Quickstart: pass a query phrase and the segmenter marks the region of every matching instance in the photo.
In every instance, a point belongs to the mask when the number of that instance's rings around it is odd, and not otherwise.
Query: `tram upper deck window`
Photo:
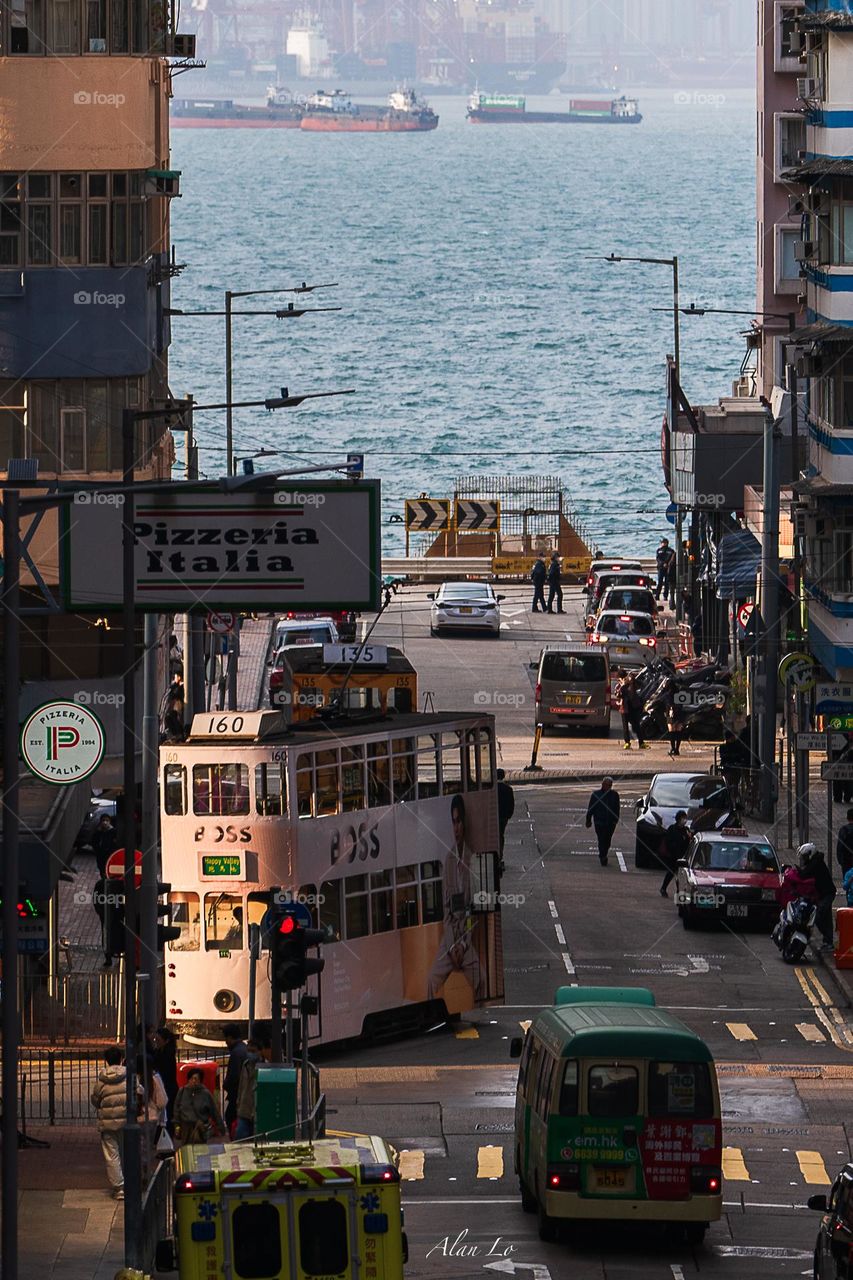
[[[415,764],[414,739],[393,739],[391,744],[392,752],[393,799],[395,803],[413,800],[415,796]]]
[[[165,766],[163,776],[164,811],[167,816],[179,816],[186,813],[186,771],[183,765],[170,764]]]
[[[249,813],[249,794],[248,769],[246,765],[217,763],[208,765],[194,765],[193,770],[193,811],[197,815],[229,816]]]
[[[207,893],[204,902],[205,926],[205,950],[241,950],[244,945],[244,915],[242,897],[225,893]]]
[[[342,919],[341,896],[342,883],[339,879],[322,883],[320,890],[319,912],[320,918],[320,927],[327,928],[331,926],[336,939],[340,939],[342,935]]]
[[[365,806],[364,745],[359,744],[341,748],[341,778],[342,806],[344,812],[362,810]]]
[[[490,743],[491,737],[488,728],[469,729],[466,734],[466,784],[468,790],[489,789],[493,786]]]
[[[192,892],[175,891],[169,894],[168,899],[171,909],[171,923],[181,929],[181,935],[168,943],[169,950],[179,952],[200,950],[200,915],[199,894]]]
[[[440,861],[420,863],[422,924],[425,924],[443,920],[444,914],[442,870]]]
[[[398,866],[396,870],[396,920],[397,928],[413,927],[419,925],[418,894],[418,869],[416,865]]]
[[[370,807],[382,807],[391,803],[390,772],[388,746],[387,742],[368,742],[367,747],[367,775],[368,803]]]
[[[297,811],[299,817],[311,817],[313,805],[313,757],[309,754],[302,754],[297,757],[297,776],[296,780],[297,794]]]
[[[459,730],[442,734],[442,789],[444,795],[454,795],[462,791],[462,735]]]
[[[259,764],[255,768],[255,801],[257,813],[266,816],[279,816],[286,812],[287,803],[286,792],[286,777],[284,765],[278,763]]]
[[[425,735],[418,738],[418,798],[430,798],[439,795],[439,783],[440,735]]]
[[[392,874],[390,870],[386,870],[370,874],[371,906],[371,933],[376,934],[386,932],[394,929],[394,918],[392,906],[393,894]]]
[[[316,752],[316,771],[315,816],[330,816],[340,813],[338,751],[333,749]]]

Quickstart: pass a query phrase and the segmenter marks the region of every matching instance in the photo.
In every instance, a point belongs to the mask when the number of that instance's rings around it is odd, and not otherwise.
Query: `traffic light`
[[[165,916],[166,924],[157,924],[157,949],[161,952],[165,947],[166,943],[177,940],[181,935],[182,931],[179,926],[172,924],[171,914],[173,905],[168,902],[161,903],[159,898],[171,892],[171,884],[158,882],[157,887],[158,900],[157,905],[157,917]]]
[[[307,978],[322,971],[325,964],[324,958],[307,956],[308,947],[317,946],[326,941],[326,932],[322,930],[305,927],[293,913],[285,912],[276,919],[271,929],[272,973],[276,986],[283,991],[298,989],[306,984]]]

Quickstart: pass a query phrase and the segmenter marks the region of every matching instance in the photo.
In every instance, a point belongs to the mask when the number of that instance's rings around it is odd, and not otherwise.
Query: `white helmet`
[[[818,852],[815,844],[811,842],[800,845],[797,851],[797,857],[798,865],[802,868],[806,866],[815,856]]]

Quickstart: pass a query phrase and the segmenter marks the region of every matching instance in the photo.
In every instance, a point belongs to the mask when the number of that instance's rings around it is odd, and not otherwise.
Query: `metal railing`
[[[117,1040],[122,1033],[122,990],[120,969],[89,973],[74,973],[57,976],[19,974],[18,993],[22,1038],[25,1042],[62,1043],[68,1045],[76,1041]]]
[[[174,1237],[173,1220],[173,1197],[175,1177],[173,1158],[168,1158],[160,1162],[144,1194],[142,1216],[143,1245],[142,1260],[143,1269],[147,1273],[154,1269],[158,1242]]]

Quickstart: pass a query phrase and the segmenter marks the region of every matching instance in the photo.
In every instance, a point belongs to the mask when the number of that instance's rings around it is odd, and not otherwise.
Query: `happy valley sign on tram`
[[[339,481],[271,486],[269,490],[225,493],[214,485],[176,484],[170,493],[134,495],[135,572],[134,606],[142,611],[171,612],[232,609],[377,609],[380,590],[379,480],[355,482]],[[64,513],[64,594],[67,609],[78,612],[119,608],[122,601],[122,506],[113,504],[75,503]]]

